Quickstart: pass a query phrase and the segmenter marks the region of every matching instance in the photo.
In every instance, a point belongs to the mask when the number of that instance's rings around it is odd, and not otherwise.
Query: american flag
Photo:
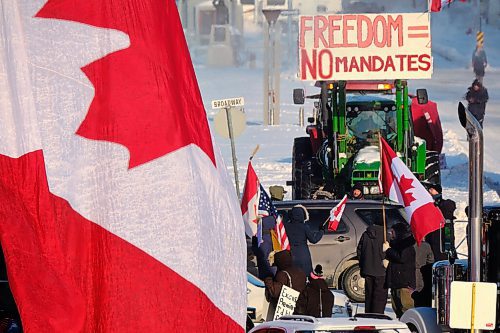
[[[281,247],[281,250],[289,250],[290,248],[289,241],[283,224],[282,217],[278,215],[277,211],[274,205],[262,185],[260,185],[259,205],[258,210],[259,208],[259,215],[264,216],[268,216],[270,215],[276,218],[276,224],[275,231]]]
[[[276,209],[269,197],[263,186],[260,183],[260,189],[259,204],[258,208],[259,212],[259,215],[263,216],[267,216],[271,215],[276,218],[277,218],[278,214]]]

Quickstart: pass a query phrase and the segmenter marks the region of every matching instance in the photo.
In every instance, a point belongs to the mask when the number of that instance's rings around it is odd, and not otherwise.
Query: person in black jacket
[[[382,263],[385,257],[383,252],[384,234],[384,227],[379,225],[370,225],[361,237],[357,249],[357,255],[359,260],[360,272],[361,276],[365,279],[365,313],[379,313],[383,315],[387,301],[387,290],[384,286],[385,278],[385,268]]]
[[[469,88],[465,96],[468,103],[468,109],[474,116],[478,121],[482,128],[485,112],[486,104],[489,98],[487,89],[483,85],[477,78]]]
[[[328,288],[323,276],[322,266],[318,264],[310,275],[310,277],[305,289],[301,292],[296,303],[295,314],[306,315],[312,316],[318,318],[331,317],[334,303],[334,296]]]
[[[290,215],[290,222],[284,224],[289,241],[294,265],[302,269],[306,276],[309,276],[312,271],[312,264],[311,257],[308,245],[308,241],[314,244],[320,241],[324,233],[324,230],[311,230],[310,226],[304,222],[309,221],[309,215],[306,208],[301,205],[297,205],[292,208]]]
[[[385,252],[386,258],[389,262],[386,273],[386,282],[385,287],[391,289],[391,297],[393,310],[399,319],[405,311],[413,307],[413,300],[411,296],[416,286],[415,267],[416,256],[414,247],[415,241],[409,229],[409,225],[405,223],[397,223],[392,228],[394,239],[389,243],[385,242],[383,248]]]
[[[284,250],[274,253],[274,259],[273,263],[277,268],[277,274],[273,277],[268,276],[268,277],[264,279],[266,300],[269,302],[269,309],[266,320],[273,320],[274,314],[283,285],[292,288],[300,293],[305,289],[306,283],[306,277],[301,269],[293,265],[290,250]]]
[[[443,216],[446,221],[451,222],[455,219],[454,212],[456,208],[456,204],[453,200],[447,199],[443,199],[442,194],[442,189],[441,185],[437,184],[427,184],[426,186],[429,192],[433,198],[435,204],[440,210]],[[426,235],[426,240],[431,246],[435,261],[444,260],[448,260],[448,255],[444,251],[444,244],[445,232],[444,227]]]

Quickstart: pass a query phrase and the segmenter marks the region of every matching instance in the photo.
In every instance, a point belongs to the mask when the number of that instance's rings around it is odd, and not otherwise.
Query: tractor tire
[[[355,264],[347,269],[343,274],[342,283],[342,287],[344,291],[351,301],[357,303],[361,303],[365,301],[365,293],[364,278],[361,277],[359,264]]]
[[[439,157],[439,153],[434,151],[427,151],[426,156],[425,178],[425,182],[433,184],[441,184],[440,163]]]
[[[294,139],[294,142],[292,154],[292,179],[293,183],[292,192],[292,199],[297,200],[310,198],[307,194],[309,186],[308,181],[308,170],[312,161],[312,147],[309,137],[300,137]]]

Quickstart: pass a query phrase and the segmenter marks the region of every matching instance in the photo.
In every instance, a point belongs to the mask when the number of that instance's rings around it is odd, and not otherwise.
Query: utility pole
[[[279,39],[277,35],[280,30],[279,26],[276,28],[277,20],[281,12],[281,9],[263,9],[262,11],[266,19],[267,23],[264,33],[265,34],[264,39],[264,92],[263,125],[279,125],[279,102],[280,72]]]

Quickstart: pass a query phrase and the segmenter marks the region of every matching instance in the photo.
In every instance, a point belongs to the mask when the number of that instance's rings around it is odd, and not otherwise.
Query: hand
[[[387,241],[383,243],[383,252],[385,252],[390,248],[389,241],[388,243]]]
[[[386,258],[385,260],[384,258],[383,263],[384,268],[387,268],[389,263],[389,262]]]

